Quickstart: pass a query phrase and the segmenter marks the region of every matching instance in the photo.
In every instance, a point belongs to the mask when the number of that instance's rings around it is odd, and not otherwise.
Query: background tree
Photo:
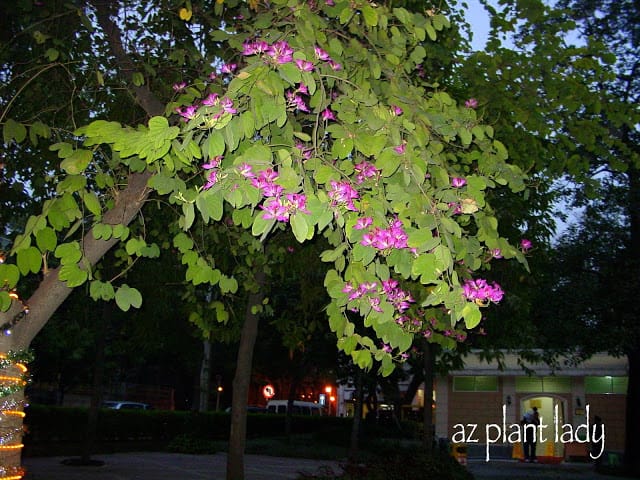
[[[549,192],[553,181],[567,176],[578,206],[585,206],[589,200],[604,192],[599,185],[607,186],[613,195],[602,198],[613,210],[609,220],[612,245],[611,262],[616,263],[619,228],[626,228],[629,236],[624,244],[625,274],[618,277],[620,294],[631,292],[638,277],[639,230],[638,205],[638,81],[636,73],[638,64],[638,6],[632,1],[619,2],[570,0],[558,2],[555,9],[539,1],[500,1],[499,10],[485,4],[492,17],[493,29],[485,52],[474,54],[461,70],[489,118],[494,118],[499,131],[515,142],[509,153],[517,164],[545,179],[541,192]],[[636,451],[640,425],[635,407],[640,394],[637,315],[631,296],[615,310],[618,325],[623,327],[630,342],[625,352],[630,364],[628,403],[626,458],[635,474],[639,471],[636,455],[628,453]],[[578,280],[571,272],[538,274],[536,288],[541,292],[567,292],[567,279]],[[608,294],[601,291],[590,304],[594,322],[605,322],[608,317],[602,307]],[[620,353],[618,348],[611,349],[608,332],[602,332],[585,344],[576,346],[586,352],[594,350],[593,339],[601,340],[600,349]],[[568,255],[562,265],[578,264],[579,255]],[[578,252],[583,244],[574,236],[579,229],[569,233]],[[550,332],[541,332],[542,339],[565,327],[554,326]],[[596,270],[605,277],[609,269],[600,263]],[[535,303],[525,309],[534,315],[540,310]],[[599,200],[588,212],[601,210],[604,204]],[[584,262],[593,258],[593,250],[586,248]],[[573,307],[570,302],[557,313],[569,313]],[[563,317],[564,325],[574,325],[572,317]],[[559,249],[566,254],[568,245],[562,242]],[[528,229],[537,222],[527,223],[519,227]],[[552,252],[551,261],[559,257]]]

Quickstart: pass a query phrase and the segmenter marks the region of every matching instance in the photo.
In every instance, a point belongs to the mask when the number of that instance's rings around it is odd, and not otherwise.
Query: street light
[[[221,384],[222,376],[220,375],[216,375],[217,385],[216,406],[216,411],[219,411],[220,405],[220,396],[223,390],[223,388]]]
[[[325,387],[325,391],[330,401],[328,403],[328,415],[331,416],[331,404],[335,399],[336,398],[331,395],[332,391],[332,387],[328,385],[328,386]]]

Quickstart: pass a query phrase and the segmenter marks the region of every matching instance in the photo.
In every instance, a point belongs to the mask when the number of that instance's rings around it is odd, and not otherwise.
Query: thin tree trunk
[[[97,317],[97,335],[93,383],[91,401],[87,416],[87,423],[85,431],[85,440],[83,443],[80,463],[87,465],[91,463],[91,456],[95,449],[96,440],[98,428],[98,420],[99,408],[102,401],[105,364],[105,351],[107,330],[107,326],[113,304],[105,302],[102,307],[102,314]]]
[[[288,395],[287,410],[285,417],[285,434],[287,441],[291,441],[292,427],[292,422],[294,410],[294,406],[295,396],[297,388],[299,381],[299,376],[296,374],[294,374],[291,379]]]
[[[208,410],[210,397],[211,363],[211,342],[208,338],[203,341],[203,355],[201,365],[199,380],[199,397],[198,412],[205,412]]]
[[[358,368],[355,380],[355,390],[354,394],[355,398],[354,410],[354,414],[351,432],[350,443],[348,458],[350,464],[357,464],[359,453],[359,442],[362,423],[364,392],[364,372]]]
[[[425,454],[430,455],[433,450],[433,399],[432,397],[434,378],[435,350],[432,344],[425,340],[423,342],[424,394],[424,431],[423,446]]]
[[[244,453],[246,442],[247,405],[252,367],[252,360],[255,342],[257,337],[259,321],[259,313],[254,313],[253,307],[262,304],[264,297],[263,289],[265,282],[265,276],[264,272],[258,272],[255,277],[258,284],[258,290],[249,296],[245,314],[245,320],[242,328],[233,387],[232,410],[226,478],[228,480],[244,480]]]
[[[631,346],[627,355],[629,367],[628,383],[626,405],[625,441],[624,463],[629,474],[640,476],[640,427],[640,411],[638,407],[640,403],[640,344],[639,331],[640,313],[636,302],[629,298],[627,304],[632,310],[626,314],[632,318],[629,325],[636,338],[627,340]],[[630,221],[630,252],[628,264],[629,269],[626,275],[630,282],[633,282],[628,291],[637,293],[640,286],[640,169],[630,165],[628,173],[629,185],[628,209]],[[627,139],[627,144],[631,142]]]

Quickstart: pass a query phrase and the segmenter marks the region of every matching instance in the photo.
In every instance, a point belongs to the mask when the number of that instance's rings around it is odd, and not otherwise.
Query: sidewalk
[[[61,463],[66,457],[32,457],[23,459],[23,465],[28,470],[24,480],[201,480],[224,480],[226,472],[226,454],[204,455],[193,455],[155,452],[157,453],[126,453],[95,455],[92,459],[105,461],[104,465],[84,467],[80,466],[68,466]],[[274,457],[255,455],[245,455],[245,480],[282,480],[297,479],[300,472],[311,473],[321,473],[323,469],[330,468],[337,472],[341,471],[338,462],[330,461]]]
[[[473,474],[476,480],[499,480],[503,479],[514,480],[539,480],[543,479],[564,480],[624,480],[629,477],[614,476],[597,473],[591,463],[568,463],[552,464],[526,463],[515,460],[492,460],[486,463],[483,459],[475,458],[468,461],[468,468]]]
[[[105,461],[104,466],[94,467],[65,466],[61,463],[66,457],[37,457],[25,458],[23,462],[28,471],[25,480],[224,480],[226,471],[226,455],[222,453],[213,455],[195,455],[154,452],[95,455],[92,459]],[[541,464],[522,463],[514,460],[493,460],[486,462],[482,459],[471,458],[468,467],[477,480],[614,480],[625,480],[620,477],[599,474],[595,472],[592,465],[585,463]],[[310,473],[320,473],[330,468],[335,472],[341,471],[339,462],[329,461],[274,457],[257,455],[245,455],[245,468],[246,480],[295,480],[301,472]]]

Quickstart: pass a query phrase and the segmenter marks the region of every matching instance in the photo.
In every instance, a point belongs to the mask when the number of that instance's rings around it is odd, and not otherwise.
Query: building
[[[608,451],[622,451],[624,447],[626,396],[628,377],[628,366],[626,358],[618,358],[603,354],[598,354],[577,365],[564,362],[553,368],[546,364],[526,364],[517,353],[505,353],[500,362],[482,360],[478,354],[471,354],[465,358],[465,369],[450,372],[447,376],[437,377],[433,394],[434,400],[435,433],[439,437],[463,443],[488,455],[511,455],[518,442],[518,429],[520,421],[528,410],[537,407],[541,418],[541,424],[536,451],[540,459],[554,460],[577,457],[586,458],[593,435],[592,424],[596,415],[603,419],[605,436],[604,449]],[[343,400],[352,398],[353,390],[343,386],[338,396],[340,401],[338,412],[348,416],[350,411],[348,404]],[[414,398],[410,409],[418,411],[424,407],[424,388]],[[384,398],[379,401],[384,406]]]

